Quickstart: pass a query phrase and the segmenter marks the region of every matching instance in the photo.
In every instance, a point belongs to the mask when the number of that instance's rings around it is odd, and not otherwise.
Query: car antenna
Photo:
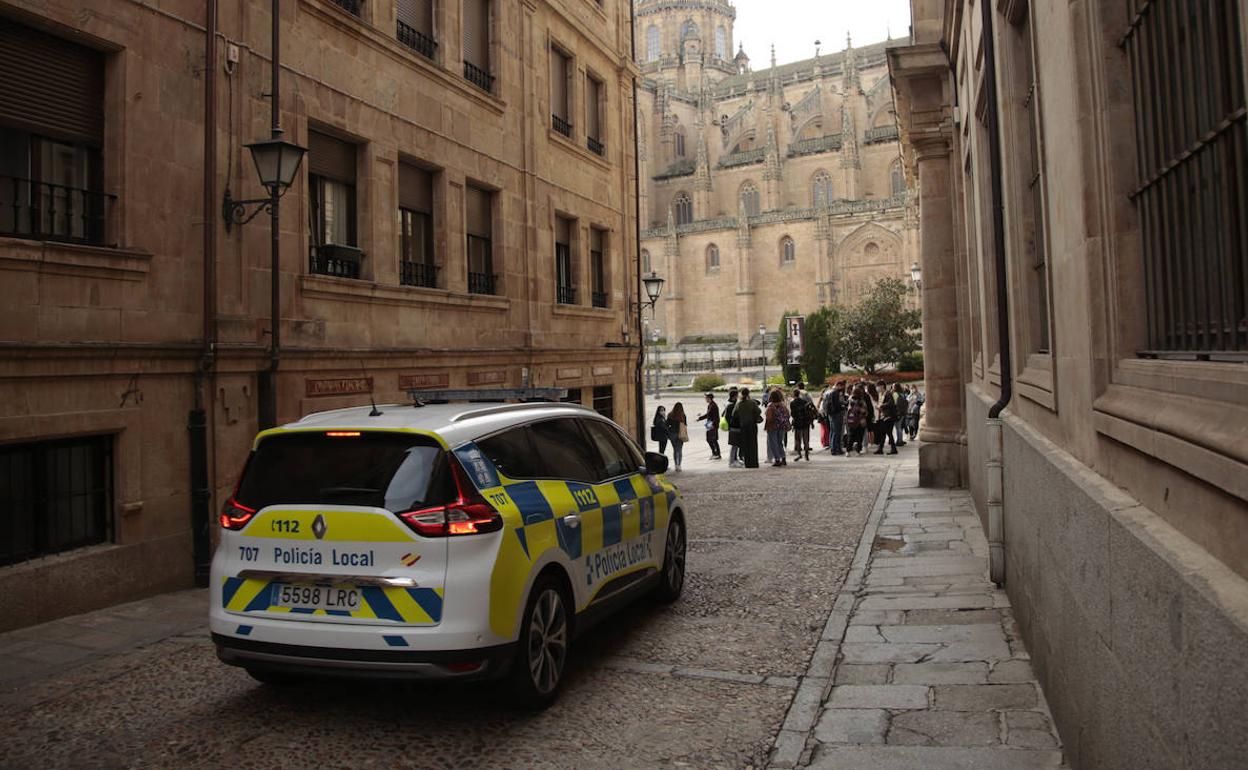
[[[368,416],[373,417],[381,416],[383,413],[378,408],[375,402],[370,381],[369,399],[370,397],[371,410]],[[361,370],[367,380],[368,378],[368,373],[365,367],[362,359],[360,359]]]

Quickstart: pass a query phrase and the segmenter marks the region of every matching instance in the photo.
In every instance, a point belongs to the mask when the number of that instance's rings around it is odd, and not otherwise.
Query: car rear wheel
[[[526,605],[517,653],[511,674],[513,693],[519,705],[531,708],[544,708],[553,702],[562,683],[570,641],[569,604],[562,586],[553,578],[541,578],[535,584]]]
[[[659,584],[655,590],[655,596],[660,602],[668,603],[676,601],[682,593],[685,580],[686,556],[686,536],[682,517],[675,517],[670,520],[667,532],[664,560]]]

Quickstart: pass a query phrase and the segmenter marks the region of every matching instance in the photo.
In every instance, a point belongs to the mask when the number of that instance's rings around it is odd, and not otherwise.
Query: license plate
[[[272,606],[294,609],[317,609],[352,612],[360,608],[362,600],[360,589],[354,587],[277,583],[273,583],[271,601]]]

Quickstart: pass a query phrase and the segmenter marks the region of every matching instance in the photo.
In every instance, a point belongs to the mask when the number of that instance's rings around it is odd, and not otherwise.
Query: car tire
[[[571,605],[563,585],[553,577],[542,577],[534,584],[525,607],[516,653],[510,674],[510,687],[515,705],[530,709],[543,709],[553,703],[562,685],[571,638]]]
[[[663,564],[660,574],[660,581],[654,591],[654,596],[660,603],[673,603],[682,595],[685,579],[686,555],[687,542],[683,518],[676,516],[671,519],[667,530]]]
[[[296,674],[269,669],[247,667],[246,670],[251,677],[258,682],[266,685],[283,687],[300,684],[304,681],[302,677]]]

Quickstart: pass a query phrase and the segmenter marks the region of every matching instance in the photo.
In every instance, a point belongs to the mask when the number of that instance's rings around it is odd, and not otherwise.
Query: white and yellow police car
[[[550,403],[403,405],[322,412],[258,435],[235,490],[220,513],[221,538],[212,563],[210,627],[220,660],[243,667],[261,682],[282,682],[310,673],[362,676],[475,679],[507,676],[519,699],[532,705],[549,704],[559,689],[572,636],[623,603],[647,593],[669,603],[679,597],[684,583],[686,546],[685,507],[674,486],[662,477],[668,463],[663,455],[642,452],[614,423],[581,406]]]

